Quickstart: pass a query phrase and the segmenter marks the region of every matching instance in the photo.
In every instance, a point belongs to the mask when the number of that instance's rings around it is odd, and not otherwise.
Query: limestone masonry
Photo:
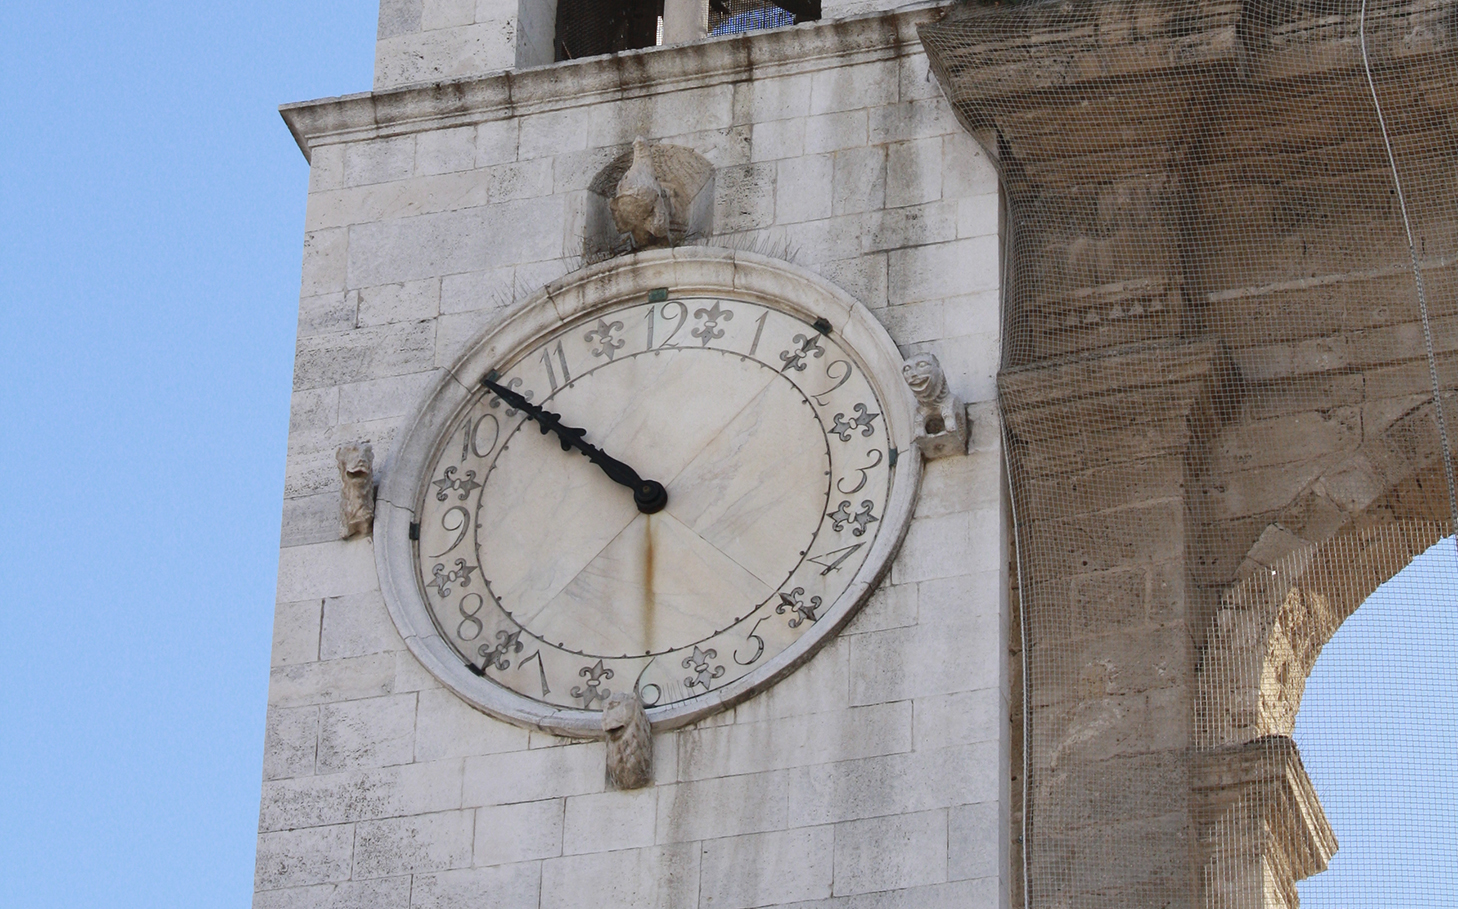
[[[804,905],[1004,906],[1008,901],[1009,779],[1008,535],[995,389],[1000,337],[997,176],[932,79],[914,29],[933,13],[885,13],[527,69],[498,70],[533,60],[525,14],[474,3],[383,4],[375,92],[284,108],[311,168],[254,906],[741,907]],[[737,706],[685,728],[655,733],[651,786],[621,792],[606,783],[604,742],[561,738],[482,715],[444,687],[408,651],[381,595],[371,537],[340,540],[338,447],[368,439],[382,483],[392,467],[394,443],[423,394],[475,339],[545,285],[599,259],[609,201],[592,183],[640,138],[690,151],[711,167],[697,243],[785,260],[838,286],[881,320],[903,352],[935,352],[950,390],[970,407],[970,454],[926,462],[914,516],[888,576],[850,624],[789,677]]]
[[[1290,733],[1320,647],[1375,588],[1453,527],[1449,425],[1458,414],[1458,195],[1458,20],[1447,0],[1083,0],[925,5],[793,0],[763,8],[801,24],[704,38],[707,26],[750,22],[739,6],[687,0],[598,6],[583,0],[381,0],[373,91],[282,108],[310,170],[256,873],[255,909],[447,907],[665,909],[1294,908],[1297,881],[1322,871],[1339,846]],[[446,390],[464,399],[533,319],[591,335],[594,353],[532,349],[552,393],[619,341],[612,325],[572,321],[615,294],[632,302],[645,358],[659,353],[661,317],[690,333],[688,299],[744,300],[803,332],[769,371],[777,381],[810,359],[817,337],[900,356],[845,355],[879,410],[828,404],[833,387],[784,404],[811,437],[884,440],[865,454],[890,496],[836,498],[814,521],[888,548],[887,566],[816,600],[801,587],[777,588],[783,665],[732,688],[761,651],[695,645],[678,676],[705,711],[659,707],[661,688],[613,676],[613,710],[560,719],[564,699],[601,711],[608,666],[553,680],[557,705],[512,712],[468,689],[533,658],[547,699],[547,659],[504,631],[474,654],[398,594],[432,568],[400,553],[471,528],[451,511],[424,532],[407,496],[450,451],[443,436],[422,436]],[[573,16],[597,16],[612,50],[660,16],[665,45],[586,57],[562,46]],[[692,335],[747,364],[761,337],[704,304]],[[734,453],[739,477],[856,479],[800,460]],[[464,500],[492,478],[463,473],[479,420],[451,439],[463,470],[431,482]],[[439,560],[432,603],[488,572]],[[797,297],[824,300],[842,321],[812,319]],[[466,642],[484,625],[461,605],[456,637]],[[842,606],[810,648],[791,639]],[[785,544],[799,571],[822,550]],[[632,611],[616,603],[599,621],[618,630]],[[604,660],[656,660],[647,643]]]

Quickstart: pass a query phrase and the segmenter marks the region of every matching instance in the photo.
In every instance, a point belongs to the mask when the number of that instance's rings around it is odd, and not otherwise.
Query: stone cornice
[[[1005,118],[1012,109],[1048,103],[1046,94],[1159,74],[1164,86],[1196,78],[1218,66],[1233,67],[1252,83],[1354,69],[1361,64],[1359,16],[1304,4],[1250,0],[1132,0],[1123,4],[1098,0],[1065,0],[1058,2],[996,4],[956,3],[945,16],[920,28],[933,68],[953,104],[973,128]],[[1450,0],[1371,0],[1365,26],[1369,56],[1375,68],[1455,51]],[[1082,94],[1067,96],[1068,104],[1082,101]]]
[[[806,72],[895,58],[918,44],[917,27],[935,18],[939,10],[923,6],[856,18],[818,22],[675,47],[655,48],[527,69],[503,71],[481,76],[283,105],[279,111],[307,159],[315,146],[488,121],[745,80]]]
[[[988,153],[1019,162],[1002,170],[1009,193],[1062,192],[1073,186],[1178,171],[1185,153],[1211,129],[1211,106],[1258,112],[1299,81],[1317,98],[1366,97],[1360,38],[1364,25],[1353,4],[1338,12],[1286,0],[1133,0],[1116,4],[1098,0],[1057,0],[1008,4],[956,3],[941,18],[918,29],[932,68],[961,124],[982,141],[995,132],[1009,154],[989,146]],[[1402,79],[1416,85],[1442,81],[1458,53],[1458,21],[1453,18],[1451,0],[1370,0],[1365,19],[1366,46],[1374,73],[1403,68]],[[1454,115],[1450,92],[1426,92],[1424,102]],[[1096,150],[1082,156],[1072,150],[1080,145]]]
[[[1134,0],[1128,3],[1108,3],[1097,0],[1002,5],[956,4],[944,18],[920,29],[938,77],[956,101],[973,104],[1094,81],[1209,63],[1232,58],[1238,47],[1237,29],[1241,15],[1242,0],[1217,0],[1193,10],[1194,4],[1177,0]]]
[[[1227,416],[1217,404],[1233,400],[1235,376],[1225,349],[1217,340],[1164,339],[1002,370],[998,376],[999,400],[1012,444],[1012,457],[1025,478],[1087,469],[1090,465],[1168,456],[1186,457],[1192,445],[1209,435]]]
[[[1222,386],[1230,381],[1230,363],[1222,346],[1213,339],[1166,339],[1045,360],[1031,365],[1004,369],[998,374],[1003,406],[1011,413],[1045,411],[1051,408],[1082,408],[1090,399],[1110,397],[1160,387],[1187,386],[1202,389],[1192,395],[1203,394],[1205,386]],[[1187,412],[1192,401],[1172,397],[1168,403],[1178,412]]]

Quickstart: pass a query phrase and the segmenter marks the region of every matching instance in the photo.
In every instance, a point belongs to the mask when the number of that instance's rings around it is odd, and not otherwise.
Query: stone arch
[[[1295,551],[1269,572],[1256,574],[1232,586],[1215,617],[1208,648],[1199,668],[1200,687],[1196,721],[1198,746],[1206,749],[1241,744],[1271,735],[1290,736],[1307,678],[1323,645],[1370,594],[1446,534],[1443,523],[1415,518],[1403,518],[1349,529],[1326,542]]]
[[[1338,846],[1291,736],[1308,677],[1321,650],[1344,621],[1379,587],[1451,530],[1439,507],[1447,498],[1420,492],[1443,485],[1440,442],[1431,402],[1413,408],[1307,485],[1262,533],[1243,560],[1236,580],[1223,591],[1198,665],[1195,707],[1196,795],[1204,905],[1211,907],[1297,906],[1295,882],[1323,870]]]
[[[1324,470],[1296,494],[1263,531],[1241,560],[1234,583],[1222,598],[1254,576],[1265,575],[1289,558],[1304,566],[1317,546],[1360,525],[1397,519],[1401,515],[1441,521],[1442,516],[1431,509],[1446,497],[1402,495],[1404,489],[1421,484],[1420,475],[1434,467],[1442,447],[1431,402],[1412,407],[1379,433]],[[1450,413],[1458,399],[1448,401]]]
[[[1339,625],[1380,585],[1443,535],[1444,516],[1437,509],[1445,497],[1413,493],[1442,484],[1439,436],[1431,402],[1413,408],[1313,480],[1270,522],[1244,556],[1234,582],[1225,589],[1211,623],[1207,645],[1197,671],[1196,742],[1203,749],[1249,742],[1266,735],[1289,735],[1305,680],[1320,650]]]

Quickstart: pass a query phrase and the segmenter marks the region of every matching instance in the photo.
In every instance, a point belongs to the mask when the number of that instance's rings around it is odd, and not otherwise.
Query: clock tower
[[[994,381],[1000,345],[999,201],[995,171],[942,96],[916,34],[935,12],[883,3],[659,3],[603,12],[590,3],[382,0],[373,91],[283,107],[310,174],[255,885],[254,907],[842,907],[1006,907],[1012,888],[1016,711],[1011,705],[1009,535]]]

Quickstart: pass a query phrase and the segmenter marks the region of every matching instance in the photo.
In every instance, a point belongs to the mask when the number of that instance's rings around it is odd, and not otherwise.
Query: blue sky
[[[245,907],[250,900],[278,528],[307,169],[275,109],[281,103],[368,89],[371,80],[375,0],[246,3],[8,4],[0,10],[0,167],[0,388],[0,445],[3,619],[0,653],[8,691],[1,704],[0,864],[6,905],[29,907]],[[1363,697],[1321,701],[1316,680],[1308,696],[1307,759],[1345,848],[1332,870],[1352,862],[1348,880],[1402,881],[1373,871],[1414,857],[1362,858],[1355,845],[1409,842],[1416,822],[1432,842],[1454,844],[1452,757],[1455,627],[1451,576],[1372,614],[1378,632],[1341,631],[1358,643],[1322,656],[1336,687],[1362,685]],[[1372,768],[1384,766],[1447,792],[1446,806],[1404,795],[1405,829],[1382,825]],[[1360,644],[1403,636],[1427,655],[1398,673]],[[1448,759],[1383,760],[1414,740],[1448,752]],[[1426,698],[1396,714],[1374,679]],[[1323,905],[1394,906],[1392,894],[1364,903],[1347,884]],[[1428,871],[1431,887],[1458,876],[1452,863]],[[1330,764],[1361,741],[1365,764]]]
[[[1450,537],[1432,547],[1370,596],[1331,638],[1312,669],[1293,735],[1340,846],[1327,871],[1298,885],[1304,909],[1384,909],[1453,906],[1458,868],[1458,658],[1458,554]]]
[[[89,2],[0,4],[0,233],[0,446],[3,618],[0,653],[8,691],[0,706],[0,867],[4,905],[19,907],[245,907],[250,901],[272,610],[307,167],[276,110],[278,104],[370,88],[375,0],[108,3]]]

